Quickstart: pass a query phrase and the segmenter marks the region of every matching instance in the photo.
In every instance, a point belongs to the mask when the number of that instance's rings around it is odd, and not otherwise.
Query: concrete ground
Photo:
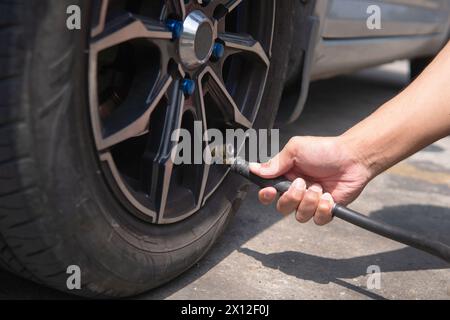
[[[416,250],[372,234],[337,219],[325,227],[317,227],[312,222],[304,225],[298,224],[292,216],[284,218],[275,212],[274,208],[261,206],[256,199],[256,188],[252,188],[250,193],[222,238],[206,257],[190,270],[167,285],[139,297],[143,299],[381,299],[450,299],[450,270],[446,264],[438,259]],[[428,234],[450,244],[450,136],[439,141],[376,178],[365,190],[358,200],[350,206],[356,210],[367,213],[373,218]],[[364,117],[402,89],[407,84],[407,65],[403,61],[380,68],[364,71],[357,74],[313,83],[305,111],[297,122],[282,129],[283,143],[294,135],[337,135]],[[0,271],[0,297],[20,298],[61,297],[59,293],[27,282]],[[367,289],[368,266],[377,265],[381,271],[380,289]]]

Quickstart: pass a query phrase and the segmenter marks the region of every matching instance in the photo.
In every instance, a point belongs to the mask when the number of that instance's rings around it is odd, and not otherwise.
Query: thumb
[[[284,174],[292,168],[294,161],[292,146],[288,144],[279,153],[267,162],[263,163],[250,163],[249,166],[251,172],[255,174],[264,178],[275,178]]]

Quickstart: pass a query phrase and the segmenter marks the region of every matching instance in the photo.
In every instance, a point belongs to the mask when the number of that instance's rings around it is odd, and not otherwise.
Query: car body
[[[284,111],[285,121],[294,121],[300,114],[306,99],[309,82],[351,72],[400,59],[411,59],[434,56],[447,41],[449,34],[450,0],[392,0],[380,1],[358,0],[318,0],[304,2],[304,10],[298,19],[302,21],[301,28],[308,30],[307,34],[297,32],[297,39],[293,39],[300,44],[300,49],[306,53],[302,57],[298,55],[298,46],[292,54],[300,57],[302,61],[295,64],[301,67],[301,72],[295,75],[299,84],[297,101],[288,106],[289,111]],[[372,14],[379,14],[380,22],[379,29],[367,27]],[[378,8],[378,12],[373,11],[374,5]]]

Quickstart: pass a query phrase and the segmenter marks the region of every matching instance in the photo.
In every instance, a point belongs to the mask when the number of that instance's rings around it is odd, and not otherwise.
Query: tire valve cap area
[[[181,84],[181,88],[184,94],[188,96],[190,96],[194,93],[196,86],[194,81],[190,79],[183,79]]]

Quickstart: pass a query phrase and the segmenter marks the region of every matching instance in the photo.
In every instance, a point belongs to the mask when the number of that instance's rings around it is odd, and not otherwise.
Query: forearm
[[[376,175],[431,143],[450,134],[450,42],[418,78],[401,93],[388,102],[367,118],[350,129],[339,138],[352,149],[368,167],[372,176]]]

